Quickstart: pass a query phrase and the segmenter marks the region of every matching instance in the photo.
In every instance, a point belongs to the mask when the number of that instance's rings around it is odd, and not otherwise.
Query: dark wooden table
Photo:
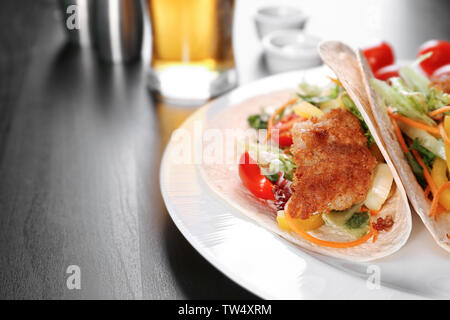
[[[201,257],[182,236],[170,219],[160,195],[158,176],[161,153],[171,133],[193,110],[155,103],[146,88],[145,79],[146,61],[127,66],[105,64],[97,60],[91,49],[78,49],[66,44],[56,0],[1,0],[0,8],[0,298],[38,299],[119,298],[181,299],[188,298],[256,298],[252,294],[233,283]],[[398,58],[413,58],[420,44],[430,38],[450,39],[449,0],[341,1],[310,0],[298,3],[311,17],[308,30],[325,38],[343,39],[355,45],[366,43],[374,38],[386,39],[394,44]],[[237,64],[242,84],[267,75],[251,18],[253,9],[262,1],[238,0],[235,24],[235,48]],[[69,290],[66,285],[67,267],[75,264],[81,269],[81,290]]]

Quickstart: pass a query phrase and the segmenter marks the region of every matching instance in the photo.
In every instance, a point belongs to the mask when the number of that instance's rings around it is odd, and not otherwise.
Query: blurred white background
[[[305,31],[327,40],[341,40],[353,46],[362,46],[377,40],[386,40],[393,46],[397,59],[413,59],[422,43],[432,38],[448,39],[450,30],[450,20],[447,15],[442,12],[443,3],[449,0],[437,0],[433,1],[423,0],[344,0],[337,1],[321,0],[236,0],[236,6],[234,32],[234,44],[235,56],[240,77],[240,83],[243,84],[260,77],[267,75],[261,55],[262,49],[261,44],[257,36],[254,21],[255,10],[260,7],[278,5],[287,5],[301,9],[309,18]],[[435,26],[430,26],[435,19],[441,19],[446,16],[446,23],[440,22],[441,28],[437,34]],[[411,6],[415,6],[415,10],[410,10]]]

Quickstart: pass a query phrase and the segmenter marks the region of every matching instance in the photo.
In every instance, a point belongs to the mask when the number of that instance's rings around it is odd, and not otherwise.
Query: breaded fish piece
[[[291,150],[297,167],[292,185],[293,193],[286,206],[287,212],[293,217],[308,218],[311,214],[336,210],[344,210],[356,203],[364,201],[371,185],[372,174],[376,164],[376,160],[367,147],[367,141],[358,119],[348,111],[338,108],[324,114],[319,118],[313,118],[307,121],[296,123],[292,129],[293,143]]]

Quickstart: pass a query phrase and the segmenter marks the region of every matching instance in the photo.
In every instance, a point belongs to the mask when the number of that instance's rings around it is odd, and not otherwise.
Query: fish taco
[[[206,128],[254,131],[259,134],[236,138],[233,144],[224,144],[221,154],[230,153],[239,161],[233,164],[201,164],[199,168],[203,178],[215,193],[240,212],[267,229],[309,251],[352,261],[366,261],[384,257],[398,250],[408,239],[411,228],[411,215],[405,192],[390,159],[383,156],[387,154],[383,146],[376,143],[380,140],[371,123],[366,121],[366,112],[356,105],[338,80],[331,78],[330,83],[324,86],[312,85],[306,82],[300,84],[297,89],[274,92],[254,97],[221,111],[215,115]]]
[[[380,131],[386,148],[395,165],[413,207],[437,243],[446,251],[450,251],[450,183],[448,179],[448,174],[450,166],[450,105],[449,87],[450,77],[433,81],[419,70],[418,65],[430,55],[421,56],[414,64],[403,66],[399,71],[399,75],[383,81],[374,78],[372,73],[363,54],[358,52],[359,65],[374,119]]]

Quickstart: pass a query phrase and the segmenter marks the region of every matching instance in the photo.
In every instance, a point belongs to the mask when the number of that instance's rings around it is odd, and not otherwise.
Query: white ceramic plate
[[[174,134],[166,149],[161,166],[160,179],[162,194],[168,210],[177,227],[196,250],[218,269],[230,278],[253,293],[265,299],[387,299],[450,298],[450,256],[437,246],[417,216],[413,213],[413,229],[409,240],[405,246],[393,255],[370,263],[353,263],[323,256],[305,251],[252,222],[214,194],[202,179],[195,163],[184,163],[183,159],[174,157],[181,145]],[[241,87],[203,107],[191,116],[180,128],[192,144],[198,143],[200,138],[194,128],[196,124],[209,120],[220,110],[254,96],[282,89],[293,88],[302,80],[319,84],[328,82],[325,76],[332,73],[324,67],[287,73],[266,78]]]

